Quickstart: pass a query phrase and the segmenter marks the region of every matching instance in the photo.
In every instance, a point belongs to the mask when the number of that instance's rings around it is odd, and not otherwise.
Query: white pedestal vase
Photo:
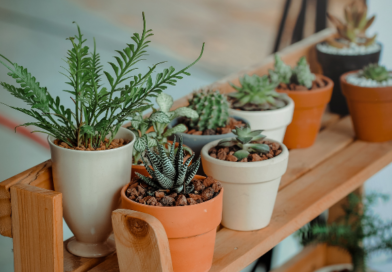
[[[101,257],[112,253],[115,249],[114,241],[108,238],[112,231],[111,212],[120,206],[120,194],[121,188],[129,182],[131,177],[132,157],[133,146],[135,138],[133,132],[121,127],[115,138],[121,138],[131,142],[126,145],[115,149],[99,151],[82,151],[66,149],[58,146],[53,143],[54,137],[48,137],[48,141],[50,145],[54,184],[55,190],[62,193],[63,201],[63,214],[66,222],[73,233],[75,238],[69,242],[67,248],[72,254],[83,257]]]
[[[288,103],[285,107],[276,110],[260,111],[242,111],[233,109],[229,109],[229,113],[231,116],[235,116],[239,117],[248,121],[252,130],[257,130],[261,129],[264,130],[262,134],[267,136],[269,138],[277,141],[282,142],[284,137],[287,126],[291,123],[293,115],[294,109],[294,102],[290,97],[286,96],[285,99]]]
[[[286,172],[289,152],[283,144],[279,142],[282,147],[282,153],[271,159],[255,162],[233,162],[220,160],[212,157],[208,154],[209,149],[217,145],[218,141],[214,141],[204,146],[201,152],[203,169],[207,176],[211,176],[222,183],[225,191],[223,199],[223,214],[222,225],[230,229],[242,231],[248,231],[261,229],[265,227],[269,224],[272,214],[280,182],[282,175]]]

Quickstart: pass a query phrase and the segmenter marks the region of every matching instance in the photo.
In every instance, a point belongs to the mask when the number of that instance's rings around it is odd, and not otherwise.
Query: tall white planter
[[[269,138],[277,141],[282,142],[284,137],[287,126],[291,123],[293,115],[294,109],[294,102],[290,97],[286,96],[285,99],[288,103],[285,107],[276,110],[260,111],[242,111],[233,109],[229,109],[229,114],[233,116],[237,116],[244,119],[248,121],[252,130],[257,130],[261,129],[264,130],[262,134],[267,136]]]
[[[83,151],[71,150],[56,146],[52,141],[56,140],[52,137],[48,137],[48,141],[50,145],[54,184],[55,190],[63,194],[63,214],[66,222],[75,236],[68,244],[68,249],[72,254],[83,257],[101,257],[112,253],[115,249],[114,241],[108,238],[112,231],[111,212],[120,206],[120,194],[121,188],[129,182],[131,177],[132,157],[133,146],[135,139],[134,134],[130,131],[121,127],[115,138],[122,138],[132,142],[122,147],[114,149],[101,151]]]
[[[289,152],[283,144],[279,142],[282,147],[282,153],[272,159],[256,162],[234,162],[224,161],[213,158],[208,154],[208,150],[218,144],[219,140],[210,143],[204,146],[201,152],[203,169],[207,176],[211,176],[222,183],[225,191],[223,198],[223,214],[222,225],[233,230],[248,231],[261,229],[265,227],[269,224],[272,214],[280,182],[282,175],[286,172]]]

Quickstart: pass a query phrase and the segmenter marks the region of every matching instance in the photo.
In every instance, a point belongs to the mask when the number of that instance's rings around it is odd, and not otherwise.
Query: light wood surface
[[[147,271],[162,272],[173,272],[168,239],[162,223],[153,216],[139,212],[124,209],[120,209],[113,212],[112,219],[120,271],[126,271],[143,272]]]
[[[14,266],[15,272],[41,272],[45,271],[56,272],[63,272],[63,246],[62,197],[61,193],[24,184],[18,184],[11,187],[12,203],[12,223],[14,258]]]
[[[32,186],[38,187],[50,190],[54,190],[52,179],[51,162],[52,161],[48,160],[19,174],[12,177],[0,183],[0,234],[12,238],[11,223],[11,195],[10,190],[11,186],[18,184],[28,184]]]

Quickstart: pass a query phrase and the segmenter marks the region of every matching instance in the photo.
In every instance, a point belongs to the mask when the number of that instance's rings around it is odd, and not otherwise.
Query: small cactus
[[[378,82],[382,82],[387,80],[391,78],[391,74],[390,73],[386,68],[385,66],[380,66],[377,64],[369,64],[368,66],[364,67],[362,71],[361,70],[360,75],[368,79],[370,79],[374,80]]]
[[[225,127],[229,119],[229,103],[224,95],[220,94],[219,91],[214,91],[210,90],[205,92],[194,93],[192,97],[189,101],[189,107],[197,112],[199,116],[198,118],[191,119],[190,125],[192,128],[196,128],[200,131],[203,131],[207,129],[211,129],[215,130],[220,127]]]
[[[312,83],[315,79],[315,74],[311,73],[309,65],[307,62],[305,57],[301,57],[297,64],[297,66],[293,68],[293,73],[299,85],[302,85],[310,89],[312,88]]]

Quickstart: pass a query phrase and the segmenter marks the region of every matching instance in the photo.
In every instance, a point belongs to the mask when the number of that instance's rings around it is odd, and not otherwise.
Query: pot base
[[[110,236],[105,242],[101,243],[86,243],[77,241],[75,237],[71,238],[67,245],[67,250],[74,255],[81,257],[92,258],[97,258],[106,256],[112,253],[116,250],[115,243],[113,236]]]

